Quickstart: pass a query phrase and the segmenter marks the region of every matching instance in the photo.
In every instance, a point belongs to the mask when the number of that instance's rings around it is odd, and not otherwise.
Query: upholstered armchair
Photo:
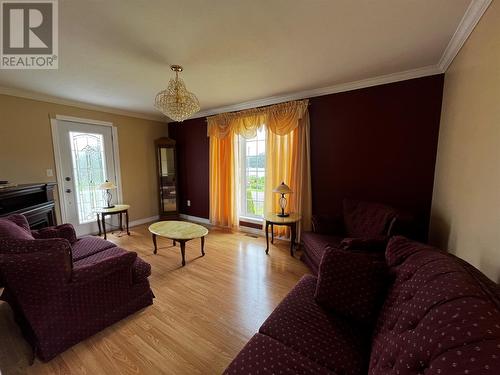
[[[312,232],[307,232],[302,235],[304,253],[302,259],[314,273],[317,273],[319,264],[327,245],[337,247],[345,250],[366,251],[378,252],[382,255],[399,214],[396,210],[383,204],[344,199],[343,204],[343,213],[338,215],[312,215]]]
[[[31,344],[34,350],[34,354],[44,361],[49,360],[71,346],[125,317],[151,304],[153,296],[148,280],[151,270],[150,265],[138,258],[136,253],[127,251],[98,238],[77,238],[71,225],[64,225],[30,232],[27,222],[21,214],[0,219],[0,282],[5,288],[1,298],[11,306],[16,320],[26,338]],[[98,240],[102,241],[100,250],[96,251]],[[87,255],[83,250],[85,244],[89,245]],[[77,261],[74,256],[75,244],[77,251]]]

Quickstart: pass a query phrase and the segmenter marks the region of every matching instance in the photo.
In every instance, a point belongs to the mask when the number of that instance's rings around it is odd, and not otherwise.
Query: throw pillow
[[[7,218],[0,218],[0,238],[11,239],[20,239],[33,240],[34,238],[28,228],[28,230],[23,226],[18,224],[10,220],[8,216]]]
[[[364,323],[370,323],[375,316],[381,304],[384,293],[388,284],[388,271],[385,262],[365,253],[356,253],[329,247],[325,252],[320,264],[315,295],[316,302],[327,311],[331,311]]]

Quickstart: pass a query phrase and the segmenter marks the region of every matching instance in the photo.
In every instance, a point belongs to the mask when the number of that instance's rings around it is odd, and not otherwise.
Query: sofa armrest
[[[381,237],[365,238],[346,238],[342,240],[340,244],[340,248],[344,250],[365,251],[381,251],[381,252],[385,251],[388,242],[387,237]]]
[[[73,284],[85,284],[93,282],[96,280],[104,278],[113,273],[125,270],[130,278],[130,284],[132,280],[132,266],[137,256],[137,252],[125,252],[121,254],[115,254],[100,260],[94,263],[86,264],[74,267],[71,282]]]
[[[312,230],[314,233],[330,235],[342,235],[344,232],[344,225],[342,216],[338,215],[312,215]]]
[[[64,287],[65,283],[70,279],[72,266],[71,253],[71,246],[66,239],[57,239],[24,240],[16,239],[0,239],[0,278],[4,284],[8,286],[10,290],[16,297],[19,300],[31,301],[33,298],[47,296]]]
[[[71,224],[61,224],[63,225],[54,226],[30,231],[35,239],[43,239],[58,238],[62,238],[68,240],[70,244],[74,244],[77,240],[76,232]]]

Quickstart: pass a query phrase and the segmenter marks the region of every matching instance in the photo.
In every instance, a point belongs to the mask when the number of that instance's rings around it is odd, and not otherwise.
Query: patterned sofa
[[[303,252],[301,259],[311,270],[316,275],[320,262],[327,246],[339,246],[345,249],[369,250],[383,253],[388,239],[392,233],[398,218],[403,215],[390,207],[383,204],[344,199],[342,215],[312,215],[312,232],[306,232],[302,234]],[[409,219],[405,215],[405,221]]]
[[[437,375],[480,374],[500,374],[500,303],[498,286],[466,262],[429,246],[414,242],[402,237],[393,237],[388,244],[385,255],[389,283],[375,313],[374,322],[371,326],[362,325],[336,312],[330,312],[319,306],[315,299],[316,284],[322,277],[323,267],[318,278],[311,275],[305,275],[273,312],[225,371],[225,374],[370,374],[374,375],[385,374],[403,375],[416,374]],[[357,263],[352,261],[351,269],[343,270],[356,276]],[[336,301],[336,295],[331,295],[332,301]]]
[[[51,359],[71,346],[129,315],[153,303],[154,296],[150,288],[148,277],[151,273],[151,266],[139,258],[136,253],[124,250],[111,243],[100,238],[91,236],[76,238],[75,232],[71,224],[31,231],[25,217],[21,215],[12,215],[6,218],[0,218],[0,285],[4,290],[0,298],[10,304],[15,318],[25,337],[34,349],[34,354],[44,361]]]

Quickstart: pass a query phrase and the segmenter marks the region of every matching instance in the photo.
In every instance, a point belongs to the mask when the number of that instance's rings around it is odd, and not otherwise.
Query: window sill
[[[263,219],[263,218],[250,217],[246,216],[240,216],[239,219],[241,221],[250,223],[255,224],[262,224],[264,220]]]

